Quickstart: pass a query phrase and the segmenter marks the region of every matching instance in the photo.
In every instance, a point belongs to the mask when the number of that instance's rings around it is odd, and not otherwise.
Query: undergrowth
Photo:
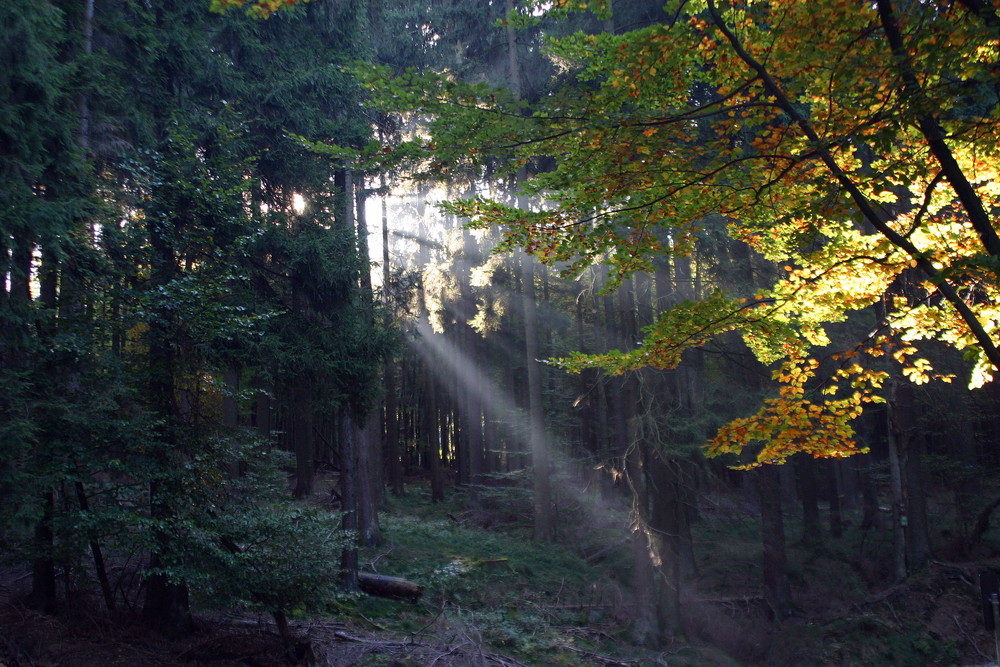
[[[386,545],[363,552],[361,569],[408,579],[424,586],[423,596],[417,604],[363,596],[355,601],[355,612],[379,627],[418,635],[432,632],[485,645],[532,664],[573,665],[599,664],[587,654],[618,655],[632,651],[627,642],[628,619],[624,607],[623,585],[606,569],[608,563],[588,564],[578,546],[532,542],[529,532],[515,521],[485,529],[476,523],[491,510],[467,511],[465,494],[455,493],[444,503],[431,504],[426,493],[417,490],[400,499],[392,499],[381,521]]]
[[[760,578],[760,517],[738,497],[705,499],[693,533],[697,571],[686,584],[683,633],[659,651],[638,648],[632,639],[634,618],[628,511],[595,494],[559,498],[559,543],[548,544],[531,541],[528,496],[499,487],[480,489],[473,504],[464,491],[453,492],[443,503],[431,503],[427,491],[417,487],[401,498],[390,498],[381,519],[385,545],[363,551],[361,561],[364,571],[406,578],[425,587],[418,603],[362,596],[351,599],[344,609],[366,624],[421,640],[433,637],[455,644],[480,646],[530,665],[655,665],[796,667],[800,665],[893,665],[904,667],[960,665],[971,649],[966,640],[974,630],[975,602],[962,581],[974,575],[931,568],[896,587],[886,582],[880,570],[887,546],[880,537],[861,530],[857,520],[847,524],[842,539],[827,537],[822,545],[808,548],[798,541],[802,529],[793,507],[786,517],[788,572],[797,609],[794,617],[779,623],[769,616]]]

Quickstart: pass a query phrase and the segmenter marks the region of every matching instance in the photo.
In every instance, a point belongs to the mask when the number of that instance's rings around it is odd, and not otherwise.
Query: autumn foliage
[[[674,368],[685,350],[736,329],[764,363],[778,363],[774,376],[781,388],[755,415],[730,423],[709,443],[713,452],[738,451],[751,442],[763,446],[758,461],[780,461],[797,450],[832,457],[854,452],[851,423],[867,402],[876,401],[887,374],[872,358],[893,358],[905,376],[918,383],[936,377],[929,361],[918,357],[915,342],[933,338],[965,352],[972,363],[971,387],[991,380],[1000,360],[995,338],[1000,318],[1000,244],[994,215],[1000,204],[997,76],[1000,23],[994,3],[964,1],[855,3],[842,0],[778,0],[766,2],[668,2],[670,21],[622,34],[577,34],[548,41],[548,49],[569,74],[560,90],[528,107],[499,91],[459,84],[445,75],[398,77],[387,84],[375,75],[376,100],[387,108],[419,110],[434,117],[430,139],[417,141],[434,172],[475,169],[490,157],[505,156],[514,169],[554,160],[554,167],[537,170],[523,189],[541,202],[533,211],[520,211],[484,196],[451,204],[452,211],[471,217],[473,226],[502,226],[508,242],[572,272],[594,262],[607,262],[618,276],[650,269],[657,254],[688,254],[706,218],[724,216],[731,235],[781,267],[780,278],[747,302],[721,293],[671,309],[649,328],[641,348],[596,356],[579,355],[560,361],[569,371],[596,366],[618,373],[649,366]],[[819,379],[812,351],[829,344],[826,326],[875,305],[881,319],[869,338],[839,356],[836,370]],[[539,3],[535,15],[591,9],[606,13],[608,3]],[[907,291],[893,289],[905,277]]]

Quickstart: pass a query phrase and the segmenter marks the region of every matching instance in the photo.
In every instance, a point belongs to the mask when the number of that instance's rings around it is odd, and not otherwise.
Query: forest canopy
[[[646,328],[642,346],[601,354],[574,354],[557,362],[570,371],[599,366],[615,374],[644,367],[675,368],[685,352],[727,331],[738,331],[763,363],[781,362],[772,374],[782,387],[755,415],[729,423],[711,442],[712,452],[739,451],[749,443],[764,443],[758,461],[780,461],[797,450],[830,457],[854,452],[851,423],[867,403],[881,400],[886,381],[898,372],[912,381],[952,380],[918,352],[916,341],[937,340],[963,352],[972,363],[970,387],[990,382],[1000,362],[997,344],[1000,241],[996,231],[998,142],[996,73],[1000,28],[994,9],[978,2],[717,2],[668,2],[670,21],[624,32],[578,33],[546,39],[547,55],[563,70],[558,87],[535,101],[437,74],[373,72],[368,83],[381,109],[432,113],[431,137],[394,148],[425,157],[427,169],[439,174],[470,172],[501,157],[511,175],[521,169],[520,189],[537,203],[529,210],[485,195],[451,202],[449,211],[469,217],[473,228],[502,227],[507,248],[518,246],[573,275],[594,262],[609,262],[618,278],[653,269],[657,256],[686,256],[709,221],[723,220],[730,236],[782,267],[776,280],[744,298],[720,293],[674,306]],[[828,326],[861,311],[876,313],[871,333],[847,349],[830,351]],[[519,17],[521,23],[557,18],[576,11],[607,12],[607,2],[540,3]],[[817,378],[817,351],[837,363]]]

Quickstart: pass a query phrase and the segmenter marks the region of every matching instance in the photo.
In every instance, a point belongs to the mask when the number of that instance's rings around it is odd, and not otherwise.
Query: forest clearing
[[[1000,386],[1000,4],[978,0],[475,0],[0,0],[0,593],[0,665],[425,665],[956,666],[995,664],[1000,596]]]

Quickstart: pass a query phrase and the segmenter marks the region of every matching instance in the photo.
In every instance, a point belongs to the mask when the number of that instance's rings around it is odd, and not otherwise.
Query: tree
[[[285,132],[361,145],[370,130],[351,100],[357,91],[349,74],[328,64],[356,52],[361,3],[314,2],[256,22],[239,13],[214,17],[203,3],[80,1],[34,3],[30,12],[4,6],[0,117],[0,358],[0,493],[5,499],[0,525],[5,545],[34,564],[33,599],[46,612],[56,607],[55,567],[80,568],[89,549],[109,610],[125,589],[108,586],[101,545],[147,556],[144,616],[166,633],[189,629],[186,582],[197,581],[200,593],[255,603],[279,614],[326,577],[315,565],[329,561],[324,551],[342,540],[301,541],[316,518],[289,505],[272,440],[273,414],[258,415],[265,443],[249,438],[241,382],[259,386],[294,406],[300,431],[311,437],[314,426],[345,405],[360,419],[371,405],[377,369],[393,338],[361,303],[359,279],[365,270],[353,227],[343,228],[329,161],[311,154]],[[240,546],[282,526],[279,515],[304,527],[286,525],[285,544],[255,552]],[[298,468],[306,487],[316,451],[304,436]],[[298,557],[307,583],[282,581]],[[199,552],[220,560],[200,571],[190,555]],[[295,382],[312,401],[294,401],[287,388]],[[302,212],[295,211],[296,194],[309,202]],[[272,68],[274,56],[297,67]]]
[[[577,75],[561,91],[538,101],[525,121],[524,103],[499,90],[461,84],[442,76],[402,76],[380,87],[397,105],[411,103],[437,115],[432,140],[422,145],[434,168],[479,161],[485,155],[515,153],[515,165],[552,156],[555,164],[522,186],[549,201],[546,210],[526,212],[485,197],[456,202],[453,211],[472,217],[476,226],[503,225],[509,246],[521,245],[547,262],[570,262],[573,271],[606,254],[619,277],[647,268],[658,253],[686,254],[708,215],[724,215],[731,235],[784,268],[776,283],[747,300],[718,293],[671,308],[648,327],[642,347],[603,355],[573,356],[562,362],[570,371],[597,365],[616,373],[647,366],[674,367],[684,351],[736,329],[763,362],[782,362],[774,374],[781,390],[754,415],[732,421],[710,441],[712,453],[736,452],[752,442],[764,443],[752,464],[781,461],[797,450],[817,456],[844,456],[856,451],[851,422],[878,394],[887,375],[871,359],[891,356],[910,380],[920,383],[938,376],[914,343],[934,337],[965,353],[973,363],[971,387],[988,382],[1000,364],[996,341],[1000,240],[988,213],[996,204],[997,103],[992,60],[998,22],[995,11],[978,3],[907,3],[903,12],[890,0],[859,7],[838,2],[718,3],[669,2],[669,21],[619,35],[581,33],[548,42],[551,53]],[[819,380],[813,351],[830,343],[826,327],[882,300],[898,276],[912,269],[920,274],[917,291],[892,299],[895,309],[878,323],[872,335],[835,355],[836,367]],[[604,12],[606,3],[558,3],[544,12],[551,17],[582,5]],[[657,229],[668,229],[672,246],[664,247]]]

